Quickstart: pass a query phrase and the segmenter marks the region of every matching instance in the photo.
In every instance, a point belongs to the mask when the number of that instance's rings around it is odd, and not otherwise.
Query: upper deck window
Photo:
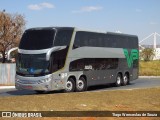
[[[57,34],[56,35],[55,41],[54,42],[54,46],[69,46],[71,39],[73,31],[74,30],[65,30],[61,29],[63,30],[58,30]]]
[[[78,31],[77,33],[76,31],[76,35],[73,47],[73,49],[75,49],[79,47],[85,47],[83,46],[94,47],[103,47],[120,48],[125,48],[134,49],[132,48],[137,49],[138,47],[138,37],[134,36],[119,35],[99,33],[89,32],[82,31]]]
[[[49,30],[45,30],[45,29],[43,30],[29,30],[25,31],[25,32],[22,37],[19,47],[20,49],[33,50],[37,50],[51,48],[53,46],[53,42],[55,34],[55,31],[51,29]]]

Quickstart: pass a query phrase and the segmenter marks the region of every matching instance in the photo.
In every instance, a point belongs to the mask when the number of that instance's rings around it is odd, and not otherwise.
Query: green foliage
[[[140,58],[145,61],[148,61],[153,60],[154,56],[155,56],[155,52],[154,49],[150,48],[147,48],[143,49],[140,53]]]

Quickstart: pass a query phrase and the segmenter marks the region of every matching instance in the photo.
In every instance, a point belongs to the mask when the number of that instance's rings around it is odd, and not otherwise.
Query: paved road
[[[92,87],[89,88],[88,91],[91,92],[105,90],[118,90],[133,89],[148,88],[156,87],[160,87],[160,78],[140,78],[136,80],[131,82],[130,85],[118,87],[114,87],[107,85]],[[27,90],[17,90],[13,88],[11,89],[0,89],[0,97],[5,96],[14,96],[29,95],[33,95],[38,94],[33,91]],[[58,94],[63,92],[60,91],[56,91],[52,92],[48,92],[45,94]]]

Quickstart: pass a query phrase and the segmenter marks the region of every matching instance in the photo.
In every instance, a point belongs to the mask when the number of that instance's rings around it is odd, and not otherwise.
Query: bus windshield
[[[55,34],[55,30],[53,29],[42,29],[44,30],[40,29],[42,30],[26,30],[23,35],[19,46],[20,49],[33,50],[47,49],[53,47],[53,42]]]
[[[22,75],[31,75],[29,76],[35,75],[39,76],[49,74],[49,61],[46,61],[46,54],[18,54],[17,65],[17,74]]]

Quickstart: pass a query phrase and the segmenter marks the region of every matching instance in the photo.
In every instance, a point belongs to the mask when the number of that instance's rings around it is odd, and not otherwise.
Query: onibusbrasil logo
[[[133,61],[138,59],[139,57],[139,53],[137,49],[132,49],[130,53],[130,55],[127,49],[123,49],[125,56],[127,60],[127,63],[129,68],[133,65]]]

